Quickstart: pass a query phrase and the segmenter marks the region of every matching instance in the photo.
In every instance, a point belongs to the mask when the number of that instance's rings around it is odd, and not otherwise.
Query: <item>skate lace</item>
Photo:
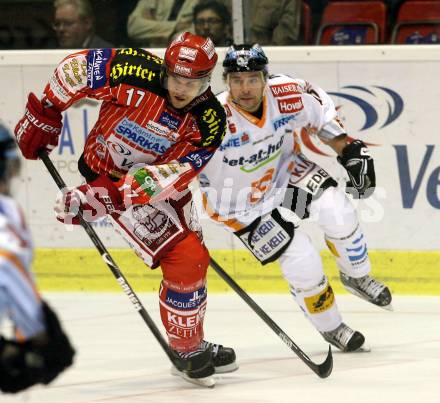
[[[219,348],[220,350],[221,345],[220,345],[206,341],[207,340],[202,340],[200,347],[201,346],[202,346],[204,350],[211,346],[212,348],[212,353],[214,357],[218,354]]]
[[[192,357],[205,351],[207,347],[202,343],[196,348],[198,349],[188,352],[182,352],[176,351],[180,358],[187,359]]]
[[[367,275],[368,276],[363,277],[359,279],[356,279],[356,283],[359,289],[360,289],[369,295],[371,295],[375,297],[379,295],[381,291],[385,288],[384,285],[377,281],[373,278]]]
[[[333,339],[345,347],[354,333],[352,329],[343,323],[338,327],[338,328],[333,331],[328,333]]]

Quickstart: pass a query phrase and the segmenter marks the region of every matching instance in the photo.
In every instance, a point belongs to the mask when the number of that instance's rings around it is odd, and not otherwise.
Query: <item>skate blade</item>
[[[230,373],[235,371],[239,369],[239,365],[235,362],[230,364],[219,367],[215,367],[215,374],[221,374]],[[171,374],[175,376],[180,376],[180,372],[173,366],[171,368]]]
[[[394,309],[391,303],[385,306],[381,306],[381,308],[383,308],[385,310],[390,311],[394,311]]]
[[[215,384],[215,379],[211,376],[210,376],[203,378],[191,378],[186,374],[184,372],[178,371],[175,367],[171,367],[171,374],[175,376],[179,376],[180,377],[186,381],[195,385],[207,388],[214,388]]]
[[[370,303],[373,305],[377,306],[382,309],[390,311],[394,311],[393,307],[391,303],[387,305],[384,306],[378,305],[375,303],[370,299],[361,293],[354,289],[348,286],[344,285],[345,289],[354,295],[365,301]]]
[[[352,353],[367,353],[371,352],[371,347],[367,345],[364,344],[356,350],[349,352]]]
[[[217,374],[221,374],[233,372],[239,369],[238,363],[234,362],[233,363],[226,365],[218,367],[215,367],[215,373]]]

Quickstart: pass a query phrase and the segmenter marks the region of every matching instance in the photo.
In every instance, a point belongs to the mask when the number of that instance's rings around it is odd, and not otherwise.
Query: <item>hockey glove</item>
[[[34,160],[38,158],[37,152],[41,149],[45,149],[49,154],[57,145],[62,126],[62,116],[60,112],[52,107],[46,108],[34,93],[29,93],[28,100],[24,116],[17,124],[14,131],[20,150],[25,158]]]
[[[46,333],[47,340],[44,342],[36,343],[31,340],[21,343],[0,337],[0,391],[7,393],[16,393],[38,383],[48,384],[54,379],[64,370],[72,364],[75,352],[61,326],[56,315],[44,301],[43,303],[43,312],[45,317]]]
[[[92,182],[82,185],[59,194],[54,207],[57,220],[66,224],[80,225],[80,220],[78,214],[81,207],[83,217],[86,221],[91,222],[95,221],[109,214],[118,214],[125,209],[123,205],[122,197],[116,185],[106,176],[100,176]]]
[[[357,199],[369,197],[374,191],[376,184],[375,177],[374,162],[365,143],[360,140],[355,140],[344,148],[342,152],[342,156],[337,157],[338,162],[343,165],[347,172],[350,180],[347,183],[346,192],[350,194]]]

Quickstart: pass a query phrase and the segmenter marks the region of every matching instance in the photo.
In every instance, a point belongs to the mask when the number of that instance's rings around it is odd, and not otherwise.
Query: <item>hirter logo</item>
[[[283,97],[285,96],[298,94],[301,92],[298,87],[299,86],[295,83],[284,83],[286,84],[281,84],[270,86],[270,89],[272,93],[275,97]]]
[[[278,100],[278,106],[281,113],[294,113],[298,112],[304,108],[301,97],[290,97],[292,98],[281,99],[283,100]]]

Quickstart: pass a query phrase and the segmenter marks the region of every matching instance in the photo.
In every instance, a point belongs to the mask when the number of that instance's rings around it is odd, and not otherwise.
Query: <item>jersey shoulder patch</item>
[[[268,80],[268,88],[272,96],[276,98],[280,98],[297,95],[303,92],[301,86],[292,78],[288,76],[282,75],[278,75],[278,76]]]
[[[111,88],[122,84],[126,84],[142,88],[160,95],[164,92],[160,84],[161,78],[161,68],[164,60],[149,52],[142,49],[128,48],[117,50],[115,55],[111,62],[109,74],[109,84]]]
[[[204,101],[196,105],[191,111],[192,114],[195,118],[202,137],[201,145],[205,147],[217,147],[221,144],[226,132],[226,114],[224,109],[221,104],[212,93],[211,96],[207,97]]]

